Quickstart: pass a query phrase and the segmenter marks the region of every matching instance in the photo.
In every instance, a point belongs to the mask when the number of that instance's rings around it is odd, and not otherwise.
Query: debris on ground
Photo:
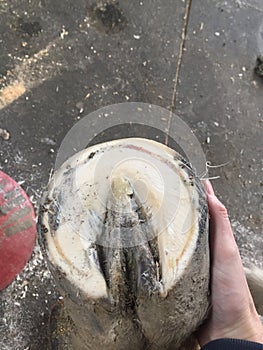
[[[263,77],[263,55],[259,56],[258,55],[256,62],[255,73],[259,76]]]
[[[6,141],[10,139],[10,133],[5,129],[0,128],[0,138],[1,138]]]

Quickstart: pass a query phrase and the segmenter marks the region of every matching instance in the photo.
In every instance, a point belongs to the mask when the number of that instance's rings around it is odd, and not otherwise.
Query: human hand
[[[211,260],[211,302],[212,304],[210,316],[198,332],[198,339],[201,346],[203,346],[210,341],[221,338],[235,338],[253,341],[263,343],[263,329],[254,305],[247,283],[239,252],[234,237],[226,209],[222,203],[218,200],[209,181],[205,181],[205,185],[210,216],[210,238]]]

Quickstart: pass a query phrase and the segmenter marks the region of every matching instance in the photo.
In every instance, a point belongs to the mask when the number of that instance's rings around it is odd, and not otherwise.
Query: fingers
[[[203,181],[204,186],[207,194],[214,195],[214,191],[211,183],[209,180],[204,180],[206,181]]]
[[[207,180],[204,184],[206,191],[210,217],[210,241],[212,262],[211,267],[211,276],[212,306],[210,318],[199,334],[199,339],[201,346],[210,340],[223,337],[248,339],[258,341],[259,338],[257,333],[259,321],[246,280],[240,255],[235,240],[226,208],[217,198],[210,182]]]
[[[225,285],[229,285],[227,289],[231,287],[234,290],[243,289],[247,294],[248,289],[241,259],[237,245],[234,236],[227,211],[224,205],[219,201],[214,192],[210,182],[205,185],[207,190],[207,199],[210,216],[210,246],[211,250],[212,266],[215,275],[216,270],[223,278]]]
[[[210,217],[210,234],[211,246],[213,259],[220,263],[227,258],[227,260],[235,258],[240,259],[238,249],[234,237],[230,222],[227,211],[225,207],[218,199],[215,195],[212,185],[209,181],[205,181],[205,187],[207,195],[207,200],[209,209]]]

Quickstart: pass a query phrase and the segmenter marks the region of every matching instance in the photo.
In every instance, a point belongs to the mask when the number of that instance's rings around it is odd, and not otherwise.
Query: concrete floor
[[[172,110],[190,125],[202,145],[208,161],[213,165],[226,165],[210,169],[210,176],[220,176],[214,183],[216,191],[228,208],[242,256],[245,264],[253,263],[263,267],[262,208],[262,145],[263,79],[254,72],[257,56],[263,55],[263,2],[259,0],[201,0],[197,2],[173,0],[109,1],[102,12],[99,2],[87,0],[0,1],[0,128],[8,130],[11,139],[5,140],[0,137],[0,168],[20,182],[36,206],[54,165],[57,150],[68,130],[82,117],[99,108],[110,104],[135,101],[155,104]],[[0,294],[0,348],[4,350],[43,350],[47,348],[49,311],[59,296],[37,246],[32,258],[15,282]]]

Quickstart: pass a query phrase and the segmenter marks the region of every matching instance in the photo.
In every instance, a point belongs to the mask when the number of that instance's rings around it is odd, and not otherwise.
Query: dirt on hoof
[[[63,301],[59,301],[52,307],[49,322],[49,346],[48,350],[72,350],[72,335],[74,332],[74,326],[73,322],[65,309]]]

